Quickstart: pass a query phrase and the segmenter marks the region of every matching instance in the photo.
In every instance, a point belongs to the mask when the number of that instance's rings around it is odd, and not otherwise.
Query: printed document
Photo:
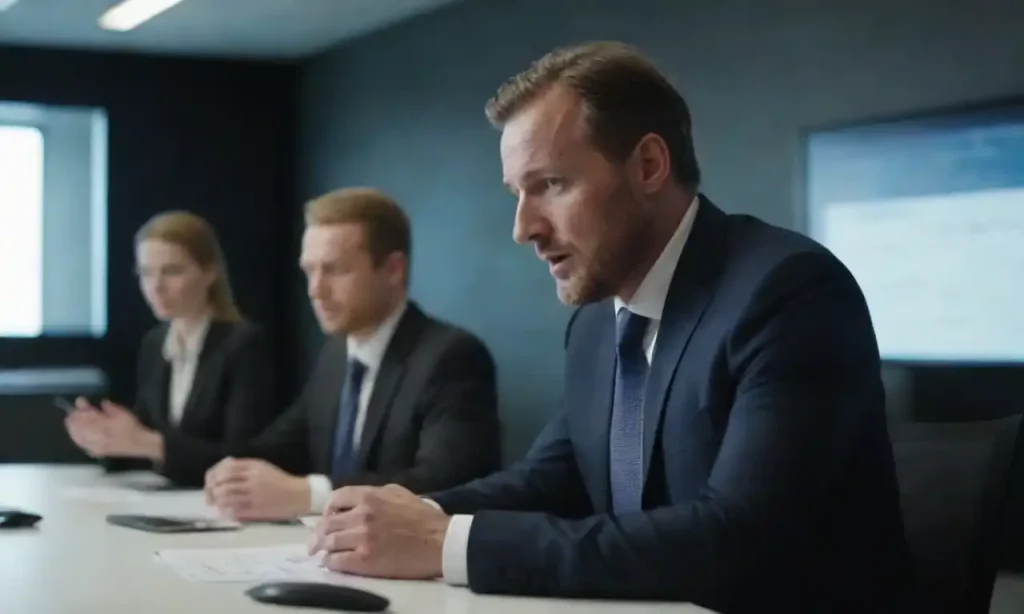
[[[321,566],[321,556],[308,556],[306,543],[263,547],[190,549],[169,549],[157,551],[155,557],[185,579],[195,582],[242,582],[293,581],[326,582],[343,579],[344,575],[331,572]]]

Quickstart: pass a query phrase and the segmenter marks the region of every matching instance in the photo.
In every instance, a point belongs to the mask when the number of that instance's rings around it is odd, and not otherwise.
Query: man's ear
[[[659,192],[671,178],[671,157],[666,143],[660,136],[650,133],[641,138],[634,149],[629,159],[630,175],[635,190],[640,194],[649,195]]]
[[[386,257],[383,265],[385,268],[388,278],[392,283],[404,285],[407,277],[408,269],[408,258],[403,252],[393,252]]]

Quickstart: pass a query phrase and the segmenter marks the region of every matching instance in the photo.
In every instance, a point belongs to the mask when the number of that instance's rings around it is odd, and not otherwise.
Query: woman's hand
[[[90,405],[86,400],[79,398],[76,402],[76,410],[64,420],[71,439],[91,457],[137,457],[146,458],[156,462],[162,462],[164,454],[163,437],[159,433],[145,427],[129,409],[108,400],[102,401],[100,409]]]

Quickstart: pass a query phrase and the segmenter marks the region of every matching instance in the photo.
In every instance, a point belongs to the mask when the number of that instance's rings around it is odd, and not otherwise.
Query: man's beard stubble
[[[602,243],[595,253],[578,263],[578,268],[574,275],[556,288],[559,300],[568,306],[581,306],[615,296],[623,283],[642,261],[653,232],[652,228],[638,217],[640,212],[609,223],[607,218],[602,219],[599,227]],[[623,185],[609,200],[627,207],[636,202],[627,185]]]

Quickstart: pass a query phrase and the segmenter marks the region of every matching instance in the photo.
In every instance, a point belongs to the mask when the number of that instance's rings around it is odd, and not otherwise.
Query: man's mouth
[[[571,258],[567,253],[558,255],[546,256],[544,260],[548,261],[550,274],[557,279],[564,279],[568,277],[569,270],[569,266],[571,263]]]

